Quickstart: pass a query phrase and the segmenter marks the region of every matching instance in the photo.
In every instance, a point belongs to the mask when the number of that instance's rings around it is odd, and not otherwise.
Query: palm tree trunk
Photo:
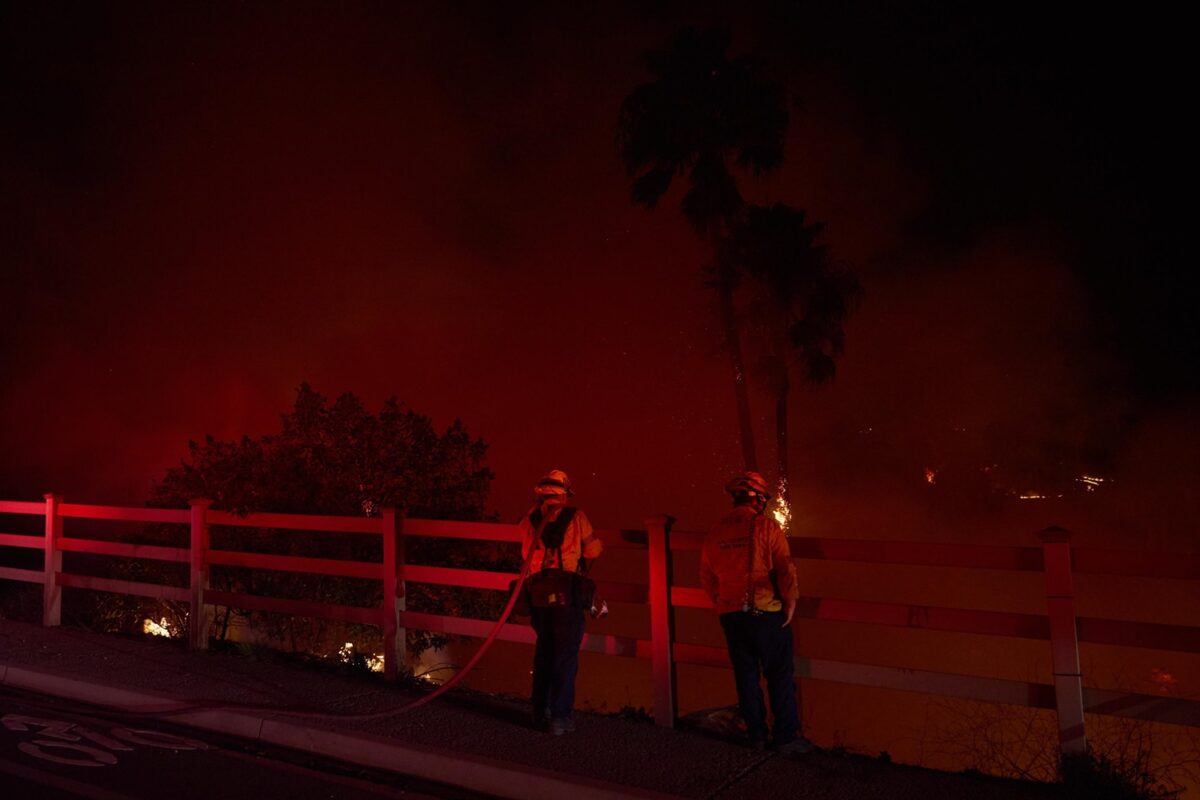
[[[779,493],[783,506],[790,511],[790,468],[788,454],[788,441],[789,437],[788,420],[788,413],[790,389],[787,367],[785,361],[780,379],[777,385],[775,426],[776,430],[776,452],[777,478],[779,482]]]
[[[732,286],[726,280],[720,280],[718,290],[720,313],[724,336],[731,363],[743,457],[746,470],[758,471],[756,447],[749,398],[748,385],[734,309]]]

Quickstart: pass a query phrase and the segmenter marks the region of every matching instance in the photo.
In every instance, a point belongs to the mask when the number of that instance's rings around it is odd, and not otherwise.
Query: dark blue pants
[[[766,711],[759,677],[765,677],[774,719],[774,740],[776,744],[786,743],[798,737],[799,725],[794,676],[794,649],[791,628],[782,626],[786,613],[780,611],[754,615],[747,612],[735,612],[719,615],[734,673],[740,709],[746,724],[749,738],[766,741],[767,735]]]
[[[547,710],[554,719],[570,718],[573,706],[579,651],[584,631],[584,612],[581,607],[535,608],[531,609],[531,624],[537,634],[533,670],[532,704],[535,715],[539,717]]]

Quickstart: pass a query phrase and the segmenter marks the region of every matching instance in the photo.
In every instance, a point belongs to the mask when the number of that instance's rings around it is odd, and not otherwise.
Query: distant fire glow
[[[148,618],[143,621],[142,629],[144,634],[167,637],[172,635],[168,625],[168,620],[164,617],[158,622]]]
[[[925,468],[924,473],[926,482],[930,484],[936,484],[936,470],[931,468]]]
[[[786,534],[789,530],[790,524],[792,520],[792,511],[784,496],[786,491],[787,485],[786,479],[782,478],[779,481],[777,492],[770,504],[769,510],[772,515]]]
[[[1150,680],[1160,691],[1167,692],[1172,692],[1176,690],[1179,682],[1177,678],[1165,668],[1156,666],[1152,668],[1150,675]]]
[[[1083,483],[1087,492],[1094,492],[1099,486],[1103,484],[1105,480],[1104,478],[1095,476],[1084,475],[1077,479],[1077,481]]]
[[[354,643],[350,642],[346,642],[338,651],[337,655],[343,663],[351,663],[360,657],[371,672],[383,672],[384,668],[384,660],[382,654],[361,655],[355,652],[356,650]]]

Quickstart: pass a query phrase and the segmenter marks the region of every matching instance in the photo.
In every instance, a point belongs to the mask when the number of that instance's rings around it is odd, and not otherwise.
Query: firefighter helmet
[[[535,493],[539,495],[563,495],[568,496],[574,494],[569,477],[564,471],[555,469],[550,471],[540,479],[535,489]]]
[[[760,495],[769,501],[771,497],[766,480],[759,472],[747,471],[736,476],[726,484],[725,491],[733,495],[745,494],[753,496]]]

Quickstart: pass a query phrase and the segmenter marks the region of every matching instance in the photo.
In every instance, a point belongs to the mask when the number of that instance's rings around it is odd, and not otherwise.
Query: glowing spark
[[[1106,480],[1104,478],[1095,476],[1084,475],[1076,480],[1085,484],[1086,491],[1093,492]]]
[[[1033,493],[1019,495],[1019,499],[1023,500],[1027,500],[1046,499],[1046,495]]]
[[[924,473],[926,482],[932,485],[932,484],[936,484],[936,470],[929,468],[925,468]]]

